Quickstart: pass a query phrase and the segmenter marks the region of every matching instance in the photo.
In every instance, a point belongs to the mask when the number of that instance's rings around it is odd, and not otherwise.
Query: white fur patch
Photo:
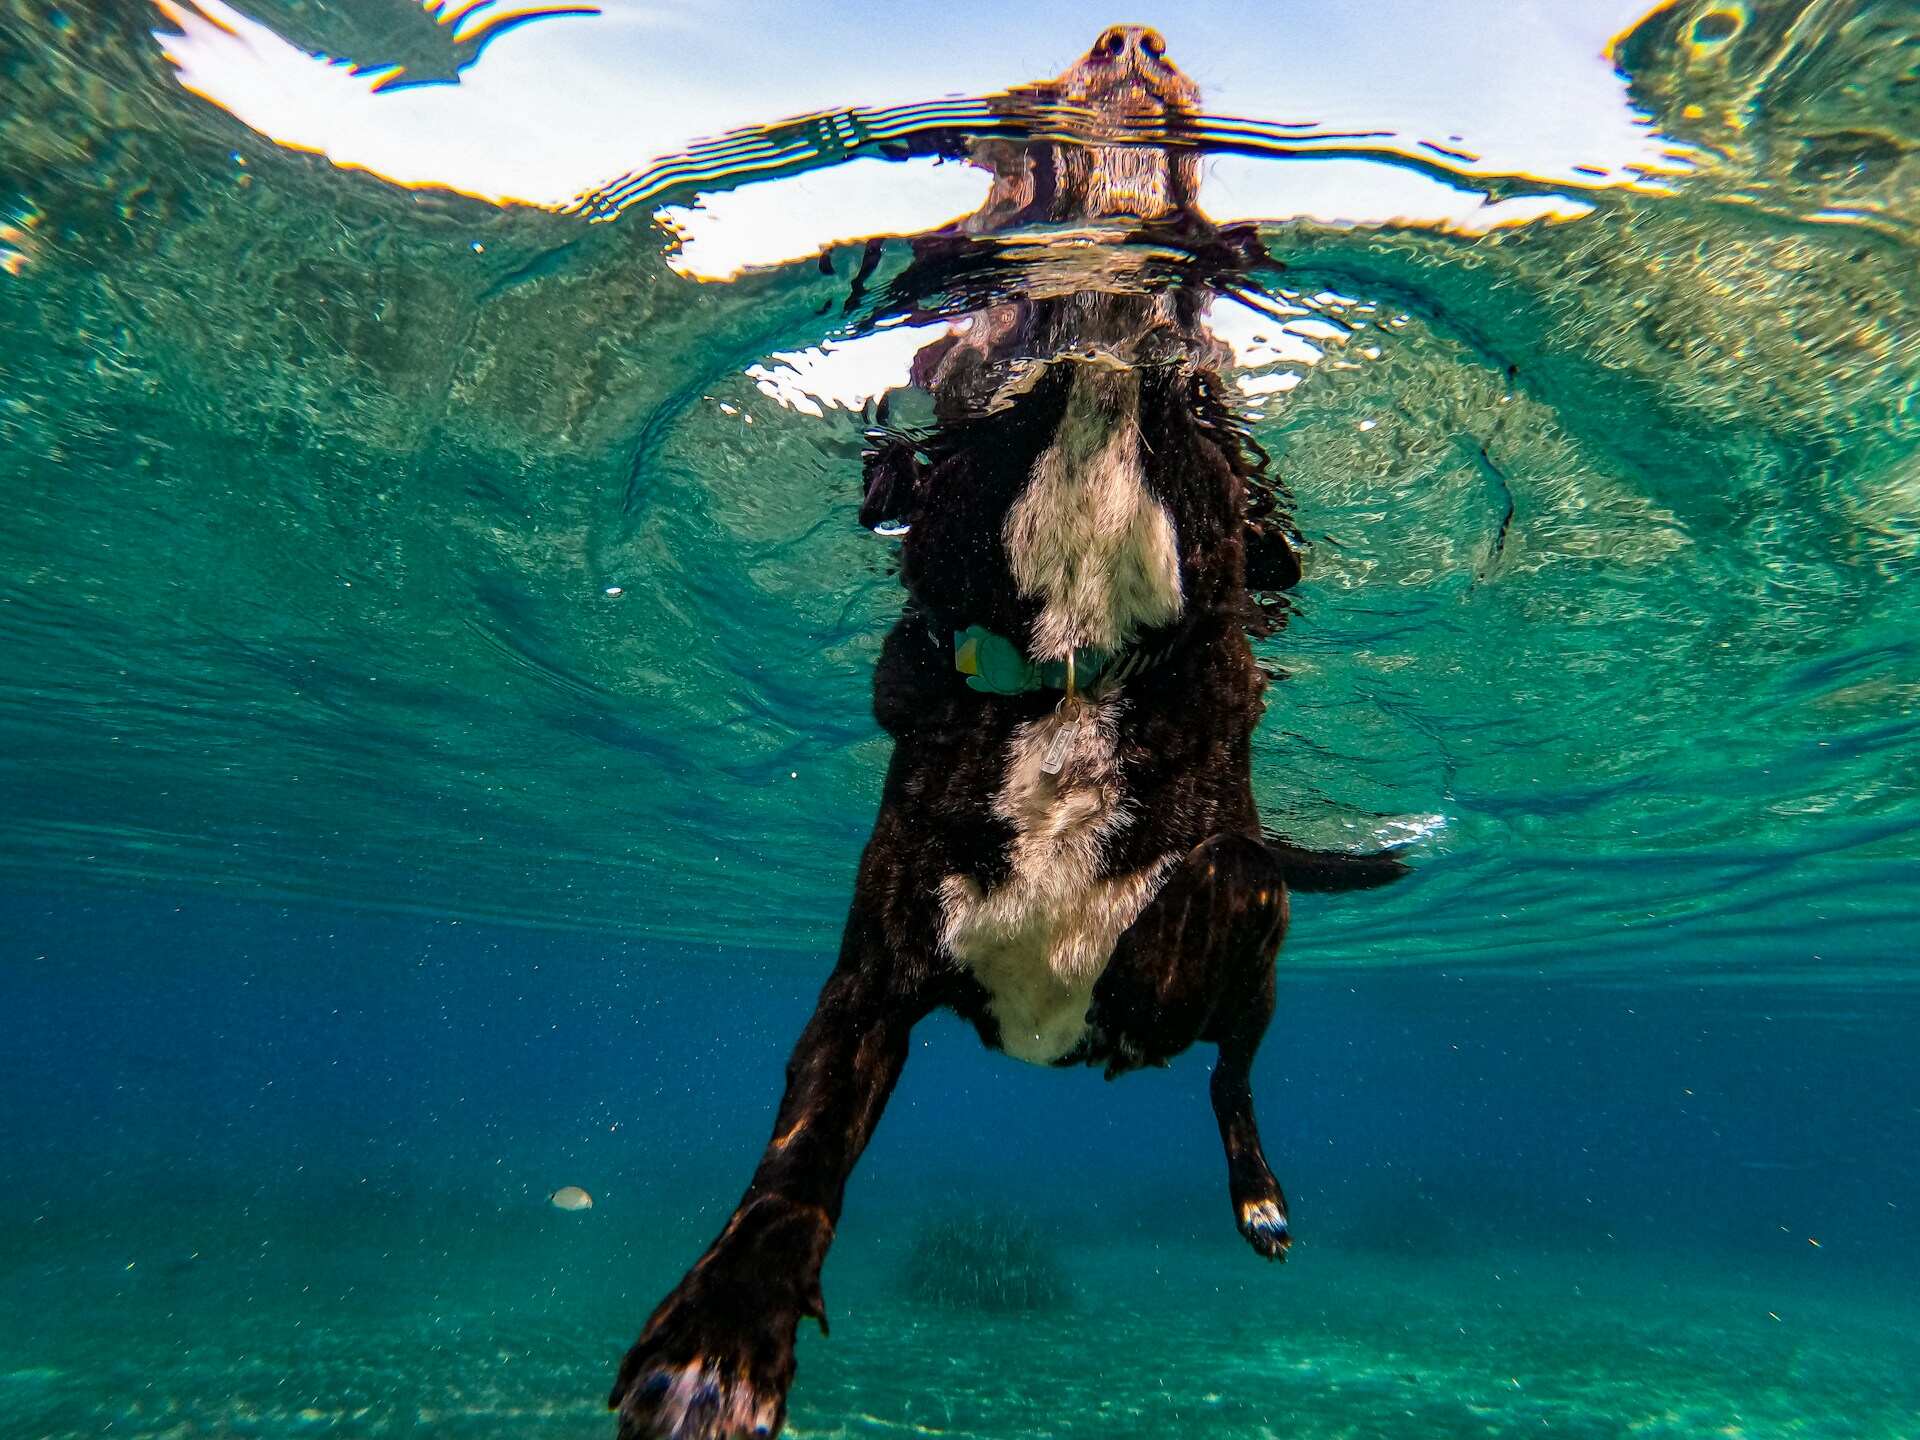
[[[1034,660],[1061,660],[1076,646],[1114,651],[1132,642],[1143,628],[1168,623],[1180,614],[1183,598],[1176,536],[1170,514],[1146,489],[1141,461],[1138,373],[1129,369],[1076,363],[1065,414],[1052,444],[1036,460],[1028,484],[1008,513],[1003,535],[1012,572],[1022,594],[1042,601],[1032,648]]]
[[[969,968],[988,990],[1006,1054],[1035,1063],[1048,1063],[1069,1052],[1084,1034],[1093,988],[1110,959],[1115,942],[1157,892],[1176,857],[1170,855],[1127,875],[1100,877],[1106,841],[1132,820],[1121,790],[1115,751],[1116,722],[1124,701],[1113,697],[1086,706],[1055,777],[1042,771],[1042,761],[1064,720],[1056,713],[1020,726],[1009,740],[1006,775],[994,802],[994,812],[1015,828],[1007,881],[985,893],[971,878],[951,874],[941,883],[942,943],[949,954]]]

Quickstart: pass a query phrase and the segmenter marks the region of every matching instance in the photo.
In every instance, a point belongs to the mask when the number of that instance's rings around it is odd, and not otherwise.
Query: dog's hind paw
[[[1284,1261],[1291,1243],[1288,1219],[1282,1202],[1271,1197],[1240,1202],[1236,1207],[1238,1228],[1256,1252],[1269,1260]]]

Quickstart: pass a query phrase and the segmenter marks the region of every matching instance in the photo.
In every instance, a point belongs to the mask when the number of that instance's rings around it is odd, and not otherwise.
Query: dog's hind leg
[[[1252,1063],[1275,1010],[1275,961],[1288,923],[1290,907],[1282,869],[1267,846],[1240,836],[1205,847],[1208,868],[1233,898],[1221,907],[1232,920],[1208,938],[1220,947],[1218,999],[1203,1038],[1217,1043],[1218,1055],[1210,1080],[1210,1096],[1225,1152],[1230,1197],[1238,1229],[1257,1253],[1271,1260],[1284,1260],[1291,1242],[1286,1199],[1266,1160],[1254,1113],[1251,1079]]]
[[[1275,958],[1285,927],[1288,907],[1284,888],[1276,887],[1278,906],[1270,940],[1240,954],[1207,1036],[1218,1044],[1218,1057],[1210,1079],[1210,1096],[1225,1152],[1230,1196],[1237,1227],[1256,1252],[1269,1259],[1284,1260],[1291,1240],[1286,1199],[1266,1160],[1254,1113],[1251,1080],[1252,1061],[1275,1009]]]
[[[837,965],[787,1065],[787,1083],[770,1142],[743,1198],[720,1236],[656,1310],[621,1365],[609,1404],[619,1410],[620,1440],[739,1440],[777,1435],[785,1419],[786,1397],[795,1372],[794,1340],[800,1318],[811,1316],[827,1327],[819,1273],[840,1214],[845,1185],[904,1066],[912,1026],[929,1008],[906,982],[870,921],[857,903]]]
[[[1124,937],[1096,993],[1096,1013],[1110,1045],[1109,1076],[1141,1063],[1158,1063],[1200,1039],[1219,1046],[1209,1089],[1226,1156],[1230,1196],[1237,1226],[1258,1254],[1283,1260],[1290,1242],[1286,1202],[1264,1156],[1252,1105],[1251,1066],[1275,1007],[1274,962],[1288,923],[1288,897],[1283,868],[1268,846],[1246,834],[1214,836],[1187,855]]]

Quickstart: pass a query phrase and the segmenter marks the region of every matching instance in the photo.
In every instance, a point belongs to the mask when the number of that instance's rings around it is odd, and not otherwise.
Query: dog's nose
[[[1152,27],[1129,25],[1111,27],[1100,36],[1091,53],[1092,58],[1113,61],[1131,60],[1136,64],[1163,59],[1166,48],[1164,37]]]

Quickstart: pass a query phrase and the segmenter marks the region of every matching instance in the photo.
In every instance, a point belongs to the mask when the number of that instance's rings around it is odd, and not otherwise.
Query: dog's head
[[[1102,32],[1090,49],[1050,83],[1055,99],[1091,111],[1096,119],[1150,119],[1195,112],[1200,102],[1199,87],[1166,56],[1166,42],[1158,31],[1145,26],[1115,25]]]
[[[1091,48],[1058,76],[1014,91],[1015,100],[1029,103],[1045,129],[1066,131],[1072,139],[981,139],[970,148],[972,161],[994,172],[994,190],[968,227],[976,233],[1032,222],[1074,223],[1112,219],[1159,220],[1193,210],[1200,178],[1198,153],[1191,148],[1158,145],[1199,109],[1200,89],[1169,57],[1161,33],[1145,26],[1115,25],[1102,32]]]

